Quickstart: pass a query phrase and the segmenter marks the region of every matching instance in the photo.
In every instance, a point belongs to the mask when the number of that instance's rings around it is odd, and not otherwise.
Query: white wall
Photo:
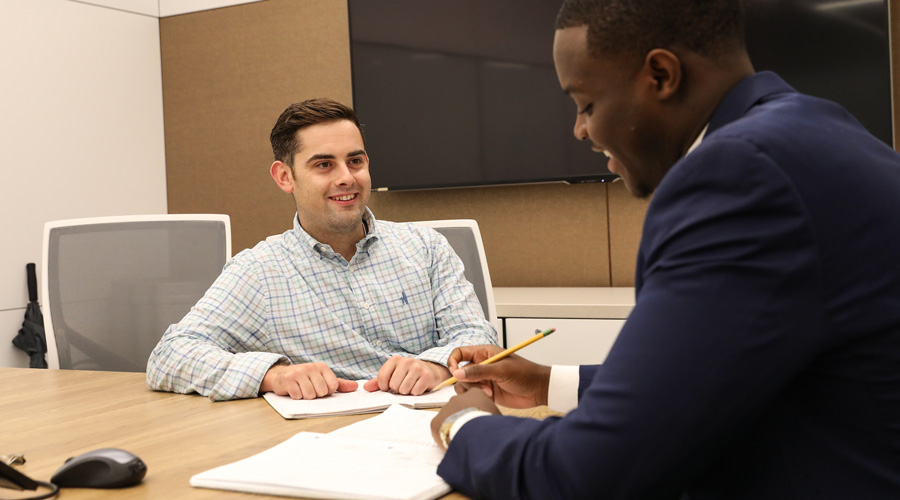
[[[121,214],[167,213],[162,95],[158,18],[66,0],[1,0],[0,9],[0,236],[0,366],[27,366],[27,356],[10,344],[19,329],[28,299],[25,276],[26,263],[36,262],[40,273],[42,224],[49,220]]]
[[[260,0],[69,0],[80,2],[105,6],[116,9],[159,17],[165,17],[243,4],[255,2]]]

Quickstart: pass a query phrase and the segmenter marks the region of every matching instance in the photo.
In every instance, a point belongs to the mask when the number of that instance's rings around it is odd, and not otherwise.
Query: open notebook
[[[428,392],[420,396],[402,395],[382,391],[368,392],[363,388],[364,381],[360,381],[357,391],[345,393],[335,393],[329,396],[312,400],[294,400],[287,396],[279,396],[272,393],[265,393],[264,397],[272,407],[286,419],[296,419],[314,417],[346,415],[379,412],[394,404],[398,404],[411,408],[422,409],[442,407],[449,399],[455,395],[455,391],[452,386],[444,388],[436,392]]]
[[[318,499],[393,500],[428,500],[445,495],[452,489],[435,473],[444,453],[433,441],[429,425],[435,413],[414,410],[394,404],[382,414],[326,434],[302,432],[274,447],[245,459],[200,473],[190,478],[190,484],[195,487]]]

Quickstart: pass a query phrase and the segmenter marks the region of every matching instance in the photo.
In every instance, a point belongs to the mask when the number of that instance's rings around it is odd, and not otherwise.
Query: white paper
[[[359,386],[356,391],[345,393],[335,393],[327,397],[310,400],[295,400],[287,396],[279,396],[272,393],[265,393],[264,397],[274,409],[285,418],[289,419],[304,418],[318,416],[334,416],[377,412],[385,409],[393,404],[399,404],[413,408],[435,408],[442,407],[455,393],[453,387],[446,387],[436,392],[428,392],[419,396],[403,395],[381,391],[369,392],[362,388],[365,381],[359,381]]]
[[[382,415],[356,423],[328,434],[302,432],[268,450],[248,458],[195,475],[190,480],[191,486],[209,488],[298,497],[364,500],[428,500],[447,494],[451,489],[435,472],[444,452],[431,440],[429,424],[435,413],[392,407]]]
[[[360,421],[342,428],[333,431],[328,435],[339,435],[345,437],[361,439],[375,439],[401,443],[413,444],[434,449],[437,459],[435,466],[443,457],[444,452],[434,441],[431,435],[430,425],[437,412],[416,410],[395,404],[391,406],[380,416]]]

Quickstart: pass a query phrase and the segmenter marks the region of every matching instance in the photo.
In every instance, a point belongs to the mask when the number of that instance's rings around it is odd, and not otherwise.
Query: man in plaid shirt
[[[376,220],[367,206],[371,185],[362,129],[353,110],[331,99],[314,99],[290,105],[278,119],[270,137],[276,160],[269,171],[281,190],[293,195],[297,209],[292,229],[239,253],[226,265],[221,276],[182,321],[167,330],[148,360],[147,383],[154,390],[203,394],[214,400],[254,397],[270,391],[295,398],[311,399],[358,388],[356,380],[366,379],[365,390],[389,390],[403,394],[421,394],[450,376],[445,364],[451,351],[460,345],[497,344],[497,332],[485,318],[473,288],[463,275],[463,265],[442,235],[427,227]]]

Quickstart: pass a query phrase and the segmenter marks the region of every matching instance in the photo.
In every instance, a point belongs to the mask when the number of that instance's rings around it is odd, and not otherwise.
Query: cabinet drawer
[[[505,318],[506,347],[513,346],[534,335],[536,330],[541,331],[554,326],[557,330],[551,335],[520,350],[517,354],[532,361],[547,365],[557,364],[572,365],[603,363],[620,330],[625,323],[625,319],[576,319],[542,318]]]

